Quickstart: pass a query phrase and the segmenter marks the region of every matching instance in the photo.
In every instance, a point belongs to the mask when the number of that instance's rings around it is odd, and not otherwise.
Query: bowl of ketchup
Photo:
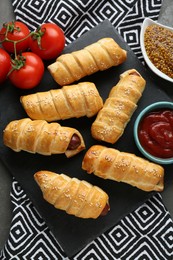
[[[136,119],[134,126],[134,136],[135,142],[138,148],[143,155],[151,161],[161,164],[169,164],[173,163],[173,102],[162,101],[158,102],[152,104],[148,106],[143,110],[140,113]]]

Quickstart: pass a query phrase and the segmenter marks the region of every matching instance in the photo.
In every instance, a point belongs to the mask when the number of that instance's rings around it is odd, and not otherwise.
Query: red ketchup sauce
[[[154,156],[161,158],[168,158],[173,157],[173,110],[169,109],[161,109],[159,110],[150,112],[145,116],[144,116],[139,125],[138,130],[138,134],[139,140],[144,149],[149,153]]]

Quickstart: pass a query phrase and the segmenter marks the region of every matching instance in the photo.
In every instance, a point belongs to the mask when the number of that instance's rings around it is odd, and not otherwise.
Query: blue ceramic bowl
[[[149,112],[154,111],[158,109],[168,108],[173,110],[173,102],[161,101],[152,104],[146,107],[146,108],[142,110],[136,119],[134,126],[134,139],[137,146],[139,150],[145,157],[151,161],[152,161],[159,164],[172,164],[173,162],[173,157],[169,158],[162,158],[156,157],[147,152],[143,147],[140,142],[138,136],[138,128],[141,121],[143,117],[147,115]]]

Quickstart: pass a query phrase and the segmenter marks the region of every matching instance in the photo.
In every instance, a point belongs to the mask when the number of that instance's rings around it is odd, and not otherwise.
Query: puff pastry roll
[[[162,191],[164,188],[164,168],[161,166],[150,162],[142,158],[130,153],[125,152],[121,152],[116,149],[110,148],[100,145],[94,145],[87,151],[84,157],[82,164],[82,169],[87,171],[89,173],[94,173],[95,175],[104,179],[108,179],[129,184],[147,192],[152,191]]]
[[[53,172],[47,171],[40,171],[34,174],[34,178],[41,190],[43,194],[44,199],[58,209],[66,211],[67,214],[73,215],[80,218],[91,218],[95,219],[102,215],[106,215],[109,209],[109,205],[108,198],[108,194],[98,187],[91,184],[83,180],[82,181],[75,178],[71,178],[64,174],[58,174]]]
[[[60,89],[53,89],[49,91],[45,92],[40,92],[20,97],[20,100],[28,116],[32,119],[43,119],[47,121],[54,121],[66,119],[74,117],[78,118],[84,116],[91,117],[95,115],[103,106],[103,101],[98,92],[96,87],[94,83],[88,82],[82,82],[75,85],[65,86]]]
[[[89,45],[82,49],[71,53],[63,54],[57,58],[55,62],[48,66],[48,69],[56,82],[61,86],[70,84],[88,75],[90,75],[98,71],[102,71],[107,69],[113,66],[117,66],[125,61],[127,57],[127,52],[120,47],[112,38],[103,38],[98,41],[90,45]]]
[[[109,96],[106,100],[102,109],[98,113],[96,118],[91,127],[91,133],[93,137],[98,140],[107,142],[113,144],[120,138],[123,133],[125,128],[137,106],[137,102],[141,97],[146,83],[142,76],[134,69],[126,71],[120,75],[120,80],[117,85],[112,88],[109,94]]]
[[[82,151],[85,147],[84,141],[82,136],[79,131],[73,128],[61,126],[60,124],[56,123],[48,123],[44,120],[32,120],[28,118],[23,118],[25,119],[15,120],[10,122],[6,127],[3,133],[3,140],[4,144],[13,150],[17,152],[22,151],[20,150],[26,151],[32,153],[38,153],[43,155],[60,154],[66,153],[65,154],[68,158]]]

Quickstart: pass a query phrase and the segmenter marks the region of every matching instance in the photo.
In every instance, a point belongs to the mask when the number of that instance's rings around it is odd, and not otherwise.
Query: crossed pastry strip
[[[37,183],[42,191],[44,199],[54,206],[54,207],[65,211],[69,214],[77,217],[84,218],[97,218],[101,215],[107,213],[109,209],[109,201],[108,203],[109,198],[106,192],[98,187],[91,184],[83,180],[81,181],[76,178],[71,178],[64,174],[57,174],[53,172],[47,171],[40,171],[36,173],[35,172],[34,177]]]
[[[140,189],[146,191],[162,191],[164,188],[164,168],[161,166],[154,163],[149,162],[149,161],[130,153],[124,152],[120,152],[119,150],[112,148],[108,148],[104,146],[100,145],[94,145],[89,148],[84,157],[82,164],[82,169],[87,171],[89,174],[94,173],[95,175],[104,179],[109,179],[114,181],[127,183]]]
[[[4,144],[17,152],[22,150],[47,155],[65,153],[68,158],[78,153],[85,148],[84,140],[80,133],[74,128],[64,127],[57,123],[48,123],[46,122],[84,116],[90,117],[98,113],[96,119],[93,123],[91,129],[92,136],[98,140],[114,143],[120,138],[135,109],[145,87],[145,81],[136,69],[126,71],[120,75],[120,81],[112,89],[104,104],[94,84],[90,82],[85,82],[69,86],[65,86],[85,76],[90,75],[100,70],[105,70],[113,66],[117,66],[126,60],[127,54],[112,38],[104,38],[90,45],[81,50],[67,54],[62,55],[58,57],[55,63],[51,64],[48,68],[53,77],[58,84],[64,86],[60,89],[37,93],[21,97],[20,101],[29,117],[36,120],[26,118],[10,122],[6,127],[3,134]],[[102,178],[117,181],[122,181],[145,191],[162,191],[164,187],[164,169],[160,166],[149,162],[132,154],[121,152],[115,149],[109,148],[99,145],[94,145],[88,150],[83,158],[82,169],[94,174]],[[101,189],[85,181],[81,181],[75,178],[71,178],[64,174],[58,174],[47,171],[41,171],[34,174],[34,178],[40,187],[43,193],[43,197],[57,208],[64,210],[68,213],[83,218],[96,218],[107,213],[109,209],[108,194]]]
[[[57,83],[62,86],[70,84],[84,77],[92,74],[96,72],[105,70],[113,66],[117,66],[125,61],[127,57],[127,52],[120,47],[114,40],[113,38],[103,38],[98,41],[80,50],[73,52],[61,55],[57,58],[55,62],[48,66],[48,70],[49,70],[52,76]]]

